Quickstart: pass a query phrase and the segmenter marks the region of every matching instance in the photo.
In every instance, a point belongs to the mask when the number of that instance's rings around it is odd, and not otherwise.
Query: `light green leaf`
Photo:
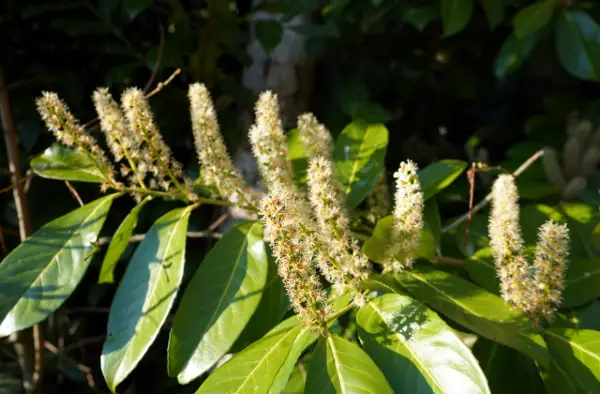
[[[306,152],[298,130],[297,129],[293,129],[286,133],[288,152],[288,159],[292,165],[294,182],[298,186],[302,188],[306,188],[307,179],[308,161],[307,153]]]
[[[555,328],[545,330],[545,336],[551,354],[556,361],[573,379],[586,393],[596,393],[600,392],[600,332],[586,329],[579,330]]]
[[[92,161],[84,154],[58,144],[53,144],[43,152],[43,154],[31,160],[30,164],[33,172],[42,177],[51,179],[75,181],[98,183],[103,183],[105,179],[100,171]]]
[[[416,392],[415,388],[420,387],[424,376],[431,389],[419,391],[425,393],[430,392],[444,394],[490,393],[485,376],[471,352],[438,315],[419,302],[406,296],[397,294],[386,294],[371,301],[359,310],[357,317],[360,338],[366,351],[382,370],[396,392]],[[415,366],[422,375],[415,374]]]
[[[305,376],[306,372],[302,370],[297,366],[295,366],[284,389],[283,394],[303,394],[305,390],[306,377]]]
[[[532,34],[519,40],[514,33],[508,35],[496,56],[494,70],[496,77],[502,79],[516,71],[530,56],[538,40],[538,35]]]
[[[485,13],[491,30],[495,29],[502,22],[504,18],[504,5],[502,0],[481,0],[482,5]]]
[[[266,52],[269,53],[278,45],[281,40],[283,33],[283,28],[280,22],[276,20],[258,20],[256,23],[255,29],[256,36],[261,45]]]
[[[130,239],[137,224],[139,214],[142,209],[152,198],[151,197],[147,197],[139,204],[127,215],[114,234],[108,247],[101,268],[99,276],[98,283],[114,283],[114,270],[124,252],[129,244]]]
[[[518,39],[522,39],[532,34],[546,26],[551,20],[555,5],[555,0],[541,0],[523,9],[515,16],[514,21],[515,34]]]
[[[11,252],[0,264],[0,328],[0,336],[5,336],[28,327],[43,320],[59,308],[70,295],[81,280],[90,262],[95,249],[94,244],[103,225],[113,200],[121,194],[113,194],[96,200],[50,222],[43,226]]]
[[[170,376],[176,376],[181,384],[186,384],[208,370],[230,349],[250,319],[258,305],[266,283],[268,263],[262,228],[260,222],[246,222],[235,226],[226,233],[209,252],[188,285],[175,316],[169,339],[168,358],[168,371]]]
[[[261,339],[239,353],[211,374],[196,392],[196,394],[210,394],[217,393],[240,394],[250,393],[257,394],[268,394],[275,381],[282,378],[281,371],[287,369],[289,360],[293,359],[292,368],[289,368],[288,377],[296,360],[303,351],[297,352],[303,346],[298,346],[316,338],[316,334],[312,333],[308,328],[297,324],[297,320],[293,318],[285,321]]]
[[[390,215],[378,221],[374,230],[372,237],[367,240],[363,246],[363,252],[373,261],[381,263],[387,258],[386,252],[392,245],[394,241],[392,236],[394,223],[394,217]],[[434,261],[436,256],[437,244],[435,236],[426,221],[426,223],[421,234],[420,245],[416,253],[415,258],[421,258]]]
[[[320,339],[314,352],[309,366],[305,392],[310,393],[328,394],[345,393],[375,393],[380,394],[393,393],[392,389],[381,371],[370,357],[358,346],[338,336],[331,334]]]
[[[561,14],[556,24],[555,29],[556,50],[561,63],[569,73],[579,78],[592,81],[600,81],[600,27],[594,19],[584,11],[580,10],[565,10]]]
[[[459,160],[441,160],[443,161],[436,162],[426,167],[418,172],[419,181],[426,200],[434,196],[440,191],[448,186],[459,176],[460,176],[467,167],[467,163]]]
[[[441,0],[441,10],[443,25],[444,36],[448,37],[461,31],[468,23],[472,16],[474,7],[473,0]]]
[[[525,315],[505,302],[501,298],[482,289],[463,279],[434,268],[429,264],[422,264],[395,276],[401,285],[419,300],[450,318],[459,324],[478,334],[518,350],[545,365],[548,360],[548,353],[543,340],[540,335],[535,333],[535,328]]]
[[[108,334],[102,350],[101,368],[109,389],[114,393],[116,388],[135,368],[154,341],[171,308],[182,280],[184,267],[186,238],[188,220],[193,206],[173,210],[160,217],[152,226],[136,250],[113,299],[108,321]]]
[[[435,20],[440,18],[440,11],[439,7],[432,5],[425,5],[427,6],[411,7],[407,8],[403,15],[403,20],[408,23],[414,26],[418,31],[422,32],[429,23]]]
[[[336,164],[337,172],[342,188],[342,192],[346,199],[346,203],[349,208],[354,208],[361,203],[378,181],[381,172],[384,166],[384,162],[388,141],[388,130],[382,125],[369,125],[359,122],[353,122],[345,128],[337,139],[333,157]]]

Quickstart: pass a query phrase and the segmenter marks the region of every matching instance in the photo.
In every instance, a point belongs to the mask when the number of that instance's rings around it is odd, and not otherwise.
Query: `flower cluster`
[[[556,308],[560,301],[564,282],[568,252],[568,230],[566,226],[557,224],[551,221],[546,222],[540,229],[536,249],[536,256],[532,267],[524,256],[524,244],[519,223],[518,192],[513,175],[499,175],[492,188],[492,195],[489,228],[490,244],[495,261],[503,299],[514,305],[528,315],[534,322],[539,322],[542,317],[548,320],[552,320]]]
[[[362,252],[357,242],[350,233],[348,216],[342,206],[339,189],[330,161],[322,157],[311,158],[308,173],[309,197],[314,210],[318,225],[318,238],[322,246],[317,260],[320,269],[327,280],[343,291],[348,286],[355,295],[355,301],[359,304],[365,299],[358,290],[358,283],[368,275],[371,267],[368,259]]]
[[[306,112],[298,117],[297,127],[306,152],[308,157],[317,157],[321,156],[327,158],[331,156],[333,152],[333,139],[330,133],[324,125],[320,124],[314,115]]]
[[[190,108],[195,145],[202,169],[201,176],[205,185],[214,185],[222,196],[232,202],[248,206],[257,206],[258,202],[248,190],[241,173],[234,166],[221,135],[213,102],[207,89],[203,84],[197,83],[190,85],[188,94],[190,102]]]
[[[272,186],[270,193],[262,199],[260,212],[272,250],[278,264],[278,272],[282,279],[294,309],[305,323],[317,332],[323,333],[326,328],[325,318],[328,312],[326,301],[326,294],[322,287],[312,264],[314,253],[314,239],[310,229],[309,218],[307,218],[296,193],[283,183]]]
[[[401,163],[399,168],[394,175],[396,180],[395,207],[393,213],[394,223],[390,248],[386,251],[387,259],[383,263],[385,272],[399,272],[405,268],[410,268],[418,250],[424,225],[423,215],[424,207],[424,199],[417,173],[418,170],[416,164],[409,160]]]
[[[115,176],[114,168],[104,152],[98,145],[95,139],[87,133],[70,111],[67,105],[61,101],[56,93],[48,92],[43,92],[42,96],[36,100],[37,107],[40,114],[47,127],[56,137],[60,142],[69,147],[73,146],[79,151],[85,154],[91,161],[99,164],[98,167],[102,173],[105,181],[102,185],[102,190],[105,191],[110,187],[114,187],[118,186]]]

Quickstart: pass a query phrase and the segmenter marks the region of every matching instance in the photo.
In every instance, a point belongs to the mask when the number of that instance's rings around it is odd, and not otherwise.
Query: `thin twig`
[[[181,70],[178,68],[173,72],[169,78],[163,82],[159,82],[154,90],[153,90],[144,97],[149,98],[159,93],[165,86],[166,86],[177,76],[180,74]]]
[[[0,189],[0,194],[10,191],[16,188],[18,184],[14,184],[14,183],[2,189]],[[32,177],[32,175],[30,174],[25,177],[21,178],[19,181],[19,183],[24,183],[28,181],[28,179]],[[23,187],[24,192],[25,191],[25,187]]]
[[[453,266],[461,266],[465,265],[463,260],[450,257],[442,256],[436,256],[435,261],[437,264]]]
[[[92,369],[88,366],[78,362],[68,356],[54,345],[48,341],[44,341],[44,346],[47,350],[61,358],[65,358],[69,360],[73,365],[75,365],[78,370],[85,374],[87,379],[88,385],[91,389],[96,390],[96,385],[92,373]]]
[[[523,163],[517,170],[513,172],[513,176],[517,177],[523,173],[526,170],[537,160],[544,154],[543,150],[538,151]],[[443,233],[447,232],[457,227],[463,222],[468,219],[470,213],[466,213],[442,229]],[[483,208],[491,201],[492,197],[492,193],[490,193],[471,210],[473,214],[477,212]]]
[[[224,221],[229,217],[229,213],[227,212],[226,212],[222,215],[214,222],[208,227],[206,231],[211,232],[212,232]]]
[[[65,183],[67,187],[76,201],[77,201],[80,206],[83,206],[84,204],[84,203],[76,190],[70,183],[69,181],[65,180]]]
[[[163,52],[165,39],[164,34],[164,30],[162,24],[159,23],[159,31],[160,35],[158,51],[157,56],[152,73],[150,78],[146,84],[143,90],[146,94],[148,92],[155,80],[159,70]]]
[[[220,239],[223,235],[220,233],[209,231],[199,231],[197,232],[189,232],[185,235],[189,238],[205,238]],[[135,234],[130,237],[129,243],[141,242],[144,238],[146,234]],[[96,244],[99,246],[106,245],[110,243],[113,238],[108,236],[106,237],[100,237]]]

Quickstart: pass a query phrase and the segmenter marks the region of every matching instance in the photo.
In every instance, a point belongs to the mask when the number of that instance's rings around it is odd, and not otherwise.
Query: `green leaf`
[[[586,393],[595,393],[600,392],[600,332],[592,330],[580,330],[555,328],[545,330],[545,336],[551,354],[556,361],[573,379]]]
[[[353,122],[345,128],[337,139],[333,156],[336,164],[337,172],[348,207],[355,208],[363,201],[377,182],[384,165],[385,154],[388,142],[388,130],[381,124],[367,126],[366,124],[359,122]]]
[[[98,281],[99,284],[106,283],[114,283],[114,270],[119,261],[129,244],[130,239],[137,224],[139,214],[142,209],[152,198],[151,197],[147,197],[139,204],[127,215],[114,234],[109,245],[102,264]]]
[[[79,19],[52,18],[50,24],[51,27],[63,32],[69,36],[74,37],[86,35],[98,35],[96,36],[109,35],[112,31],[112,26],[102,22]]]
[[[306,152],[298,130],[297,129],[293,129],[286,133],[288,152],[288,159],[292,165],[293,173],[294,183],[301,188],[306,188],[307,179],[308,161],[307,153]]]
[[[394,222],[394,217],[390,215],[378,221],[374,230],[372,237],[367,240],[363,246],[363,252],[373,261],[380,263],[387,259],[386,252],[391,246],[394,241],[392,237]],[[415,258],[423,258],[434,262],[436,256],[437,244],[435,236],[432,231],[427,222],[426,222],[421,235],[420,245]]]
[[[443,25],[444,36],[448,37],[461,31],[468,23],[472,16],[474,7],[473,0],[441,0],[441,10]]]
[[[421,33],[429,23],[435,20],[440,18],[440,11],[439,7],[432,5],[427,5],[429,6],[411,7],[407,8],[403,15],[403,20],[409,24],[413,25]]]
[[[283,33],[283,28],[280,22],[276,20],[257,20],[255,29],[256,36],[261,45],[268,54],[274,49],[275,49],[281,40]]]
[[[543,340],[539,335],[535,333],[535,328],[525,315],[495,295],[489,293],[467,281],[455,276],[434,268],[428,264],[422,264],[395,276],[401,285],[419,300],[463,326],[478,334],[518,350],[539,362],[546,364],[548,359],[548,353]]]
[[[148,9],[152,4],[154,0],[123,0],[123,5],[125,10],[131,19],[133,19],[138,15]]]
[[[284,389],[283,394],[303,394],[305,390],[305,376],[306,372],[304,372],[297,366],[295,366]]]
[[[504,18],[504,5],[502,0],[481,0],[482,5],[491,30],[495,29],[502,22]]]
[[[297,324],[297,320],[293,318],[282,323],[263,338],[237,354],[214,372],[213,372],[196,392],[196,394],[210,394],[217,393],[240,394],[244,393],[263,394],[269,393],[271,388],[276,380],[282,379],[281,370],[286,370],[290,360],[294,360],[285,379],[286,381],[295,362],[304,349],[303,345],[316,338],[316,334],[312,333],[308,328]]]
[[[478,284],[491,293],[498,295],[500,287],[493,256],[491,248],[487,247],[477,251],[469,258],[465,259],[465,268],[474,282]]]
[[[434,196],[440,191],[450,185],[457,177],[461,175],[468,165],[466,162],[458,160],[443,160],[432,164],[422,169],[418,173],[419,181],[426,200]]]
[[[0,264],[0,328],[0,336],[5,336],[28,327],[43,320],[59,308],[70,295],[81,280],[95,251],[95,242],[102,227],[112,203],[121,194],[113,194],[96,200],[50,222],[43,226],[12,251]]]
[[[299,34],[307,37],[322,38],[334,38],[339,36],[340,34],[339,28],[335,25],[331,24],[302,24],[298,25],[292,26],[290,28]]]
[[[341,393],[375,393],[380,394],[393,393],[392,389],[381,371],[370,357],[357,345],[335,335],[331,335],[320,339],[314,352],[309,366],[305,392],[310,393],[330,394]]]
[[[224,235],[209,252],[188,285],[175,316],[169,339],[168,358],[168,371],[170,376],[176,376],[181,384],[186,384],[208,370],[229,350],[248,322],[259,304],[267,280],[268,262],[262,228],[260,222],[246,222],[235,226]]]
[[[33,172],[42,177],[51,179],[75,181],[98,183],[103,183],[105,179],[100,171],[92,161],[84,154],[78,151],[63,146],[59,144],[53,144],[43,152],[43,154],[31,160],[30,164]]]
[[[565,10],[561,14],[556,24],[555,29],[556,50],[561,63],[569,73],[579,78],[592,81],[600,81],[600,27],[592,17],[585,12],[580,10]]]
[[[496,77],[501,79],[511,74],[519,68],[530,56],[538,40],[538,35],[533,34],[519,40],[513,32],[507,36],[498,53],[495,60],[494,72]]]
[[[536,32],[546,26],[551,20],[555,5],[555,0],[542,0],[522,9],[515,17],[513,22],[517,39],[522,39]]]
[[[490,393],[484,374],[472,353],[439,316],[418,301],[403,295],[395,294],[386,294],[371,301],[359,310],[357,317],[360,338],[366,351],[382,370],[396,392],[416,392],[409,387],[419,387],[424,376],[431,389],[421,391],[446,394]],[[414,372],[415,367],[420,371],[422,377]]]
[[[167,317],[177,293],[183,276],[187,227],[189,216],[194,206],[190,206],[173,210],[160,217],[152,226],[136,250],[113,299],[108,320],[108,334],[102,350],[101,363],[102,371],[109,389],[114,393],[116,388],[134,369],[154,341]]]

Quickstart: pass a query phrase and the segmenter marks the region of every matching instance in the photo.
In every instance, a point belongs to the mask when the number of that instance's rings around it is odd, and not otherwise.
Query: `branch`
[[[160,38],[157,56],[153,70],[150,78],[146,84],[143,90],[144,92],[148,92],[155,80],[159,70],[165,42],[164,31],[162,24],[159,23],[159,28]]]
[[[470,214],[473,214],[479,211],[486,206],[490,202],[492,198],[492,194],[490,192],[487,196],[474,207],[473,207],[472,211],[466,213],[442,229],[443,233],[447,232],[455,228],[468,219]],[[545,153],[543,150],[538,151],[528,159],[516,170],[511,174],[516,177],[517,177],[523,173],[526,170]]]

